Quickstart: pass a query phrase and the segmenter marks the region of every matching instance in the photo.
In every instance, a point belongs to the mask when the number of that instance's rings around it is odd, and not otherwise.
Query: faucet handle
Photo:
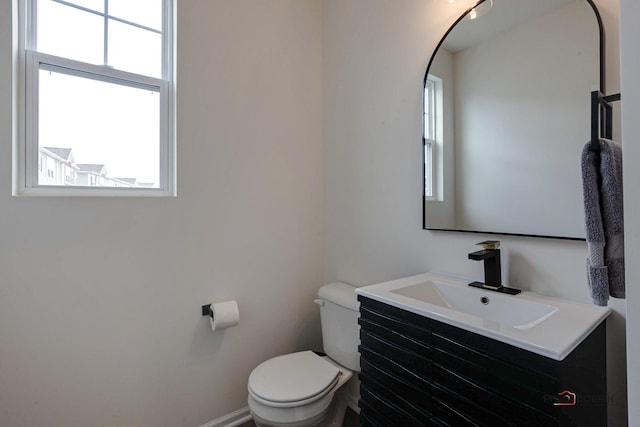
[[[488,240],[475,244],[481,246],[486,250],[494,250],[499,249],[500,245],[500,241],[494,240]]]

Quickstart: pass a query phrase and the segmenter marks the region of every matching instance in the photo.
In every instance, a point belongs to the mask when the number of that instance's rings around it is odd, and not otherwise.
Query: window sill
[[[102,188],[51,186],[39,186],[24,189],[14,192],[13,196],[22,197],[176,197],[175,192],[159,189],[122,188],[114,188],[102,187]]]

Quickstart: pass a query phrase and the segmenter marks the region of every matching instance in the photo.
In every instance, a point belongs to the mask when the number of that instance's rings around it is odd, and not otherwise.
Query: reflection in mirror
[[[424,227],[430,229],[484,232],[578,239],[584,239],[580,157],[581,149],[589,139],[590,91],[600,89],[601,35],[597,11],[592,2],[585,0],[493,0],[491,9],[478,19],[460,19],[445,37],[431,59],[425,80],[424,112],[425,170]]]

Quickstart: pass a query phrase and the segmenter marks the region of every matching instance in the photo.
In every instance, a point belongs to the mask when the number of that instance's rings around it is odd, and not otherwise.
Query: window
[[[423,121],[424,169],[424,198],[432,200],[442,200],[442,160],[443,122],[443,85],[441,79],[432,75],[428,75],[424,89]]]
[[[433,80],[428,79],[425,85],[424,98],[424,118],[423,123],[424,133],[423,137],[424,145],[424,161],[425,197],[432,197],[433,193],[433,154],[435,143],[435,84]]]
[[[19,173],[18,193],[38,195],[174,195],[175,166],[173,55],[172,0],[23,0],[24,24],[24,115],[25,130],[20,146],[18,167]],[[66,178],[56,179],[39,167],[44,162],[57,166]]]

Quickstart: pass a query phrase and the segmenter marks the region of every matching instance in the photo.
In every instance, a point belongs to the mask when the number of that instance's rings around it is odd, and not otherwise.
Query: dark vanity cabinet
[[[605,322],[601,323],[574,351],[561,361],[546,357],[364,297],[359,295],[360,307],[361,344],[359,348],[361,357],[361,394],[360,405],[362,426],[408,427],[413,426],[568,426],[591,427],[606,426],[607,418]]]

